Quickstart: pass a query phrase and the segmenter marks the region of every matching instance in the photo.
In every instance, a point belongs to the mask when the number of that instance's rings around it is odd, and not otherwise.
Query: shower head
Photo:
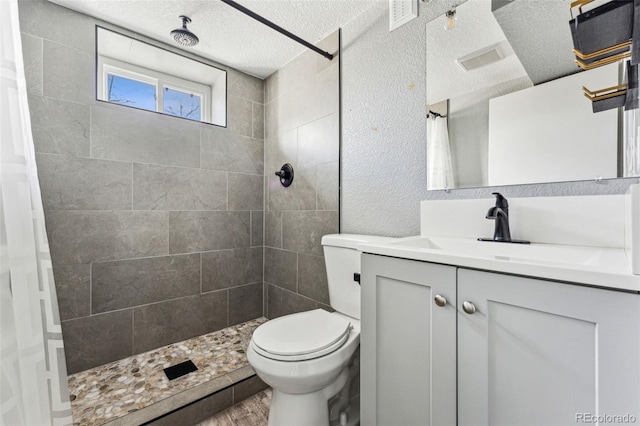
[[[178,44],[189,47],[198,44],[199,40],[197,36],[193,33],[187,29],[187,24],[191,22],[191,20],[188,16],[181,15],[180,17],[183,23],[182,27],[174,30],[170,33],[173,38]]]

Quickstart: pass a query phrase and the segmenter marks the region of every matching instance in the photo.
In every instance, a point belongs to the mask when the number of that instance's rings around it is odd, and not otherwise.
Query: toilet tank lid
[[[357,234],[330,234],[322,236],[322,246],[330,246],[346,248],[357,250],[359,244],[368,243],[385,243],[393,240],[396,238],[390,237],[377,236]]]

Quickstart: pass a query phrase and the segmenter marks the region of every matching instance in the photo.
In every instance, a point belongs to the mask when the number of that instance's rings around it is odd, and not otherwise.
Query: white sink
[[[625,249],[615,248],[532,243],[522,244],[479,241],[473,238],[430,236],[419,236],[400,239],[384,243],[369,243],[360,245],[359,249],[365,253],[369,253],[421,261],[543,278],[640,292],[640,276],[632,274],[630,259]]]
[[[445,237],[414,237],[391,243],[393,245],[417,249],[445,251],[453,255],[457,254],[467,256],[496,258],[497,260],[512,261],[564,263],[582,265],[598,265],[608,249],[595,247],[564,246],[548,244],[527,244],[480,241],[474,239]]]

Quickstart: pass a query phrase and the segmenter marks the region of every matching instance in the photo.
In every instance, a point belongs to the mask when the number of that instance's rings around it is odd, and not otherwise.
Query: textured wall
[[[264,274],[267,317],[272,318],[329,304],[327,283],[321,239],[322,235],[338,232],[339,115],[339,56],[330,61],[311,51],[307,51],[268,78],[266,82],[265,127],[265,259]],[[286,188],[280,185],[279,178],[273,174],[285,163],[293,164],[295,173],[292,185]],[[337,54],[340,35],[337,31],[319,43],[320,48]]]
[[[264,82],[230,69],[228,75],[228,129],[96,101],[94,85],[95,73],[94,35],[96,20],[42,0],[22,0],[19,5],[33,132],[57,289],[69,374],[261,316],[263,312],[263,156]]]
[[[388,3],[380,2],[344,27],[342,31],[342,99],[341,232],[354,232],[396,236],[419,235],[419,201],[427,199],[451,199],[491,197],[490,192],[498,190],[508,197],[550,196],[624,193],[631,183],[637,183],[639,179],[617,179],[598,184],[592,181],[452,190],[448,193],[441,191],[426,191],[425,104],[425,24],[461,1],[433,0],[420,4],[420,17],[389,34],[387,9]]]

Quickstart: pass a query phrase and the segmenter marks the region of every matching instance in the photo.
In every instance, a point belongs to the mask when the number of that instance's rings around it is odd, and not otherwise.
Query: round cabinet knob
[[[464,301],[462,305],[464,312],[468,314],[473,314],[476,312],[476,308],[474,304],[468,301]]]
[[[434,300],[437,306],[442,307],[444,307],[447,303],[447,302],[446,298],[440,295],[436,295],[434,298]]]

